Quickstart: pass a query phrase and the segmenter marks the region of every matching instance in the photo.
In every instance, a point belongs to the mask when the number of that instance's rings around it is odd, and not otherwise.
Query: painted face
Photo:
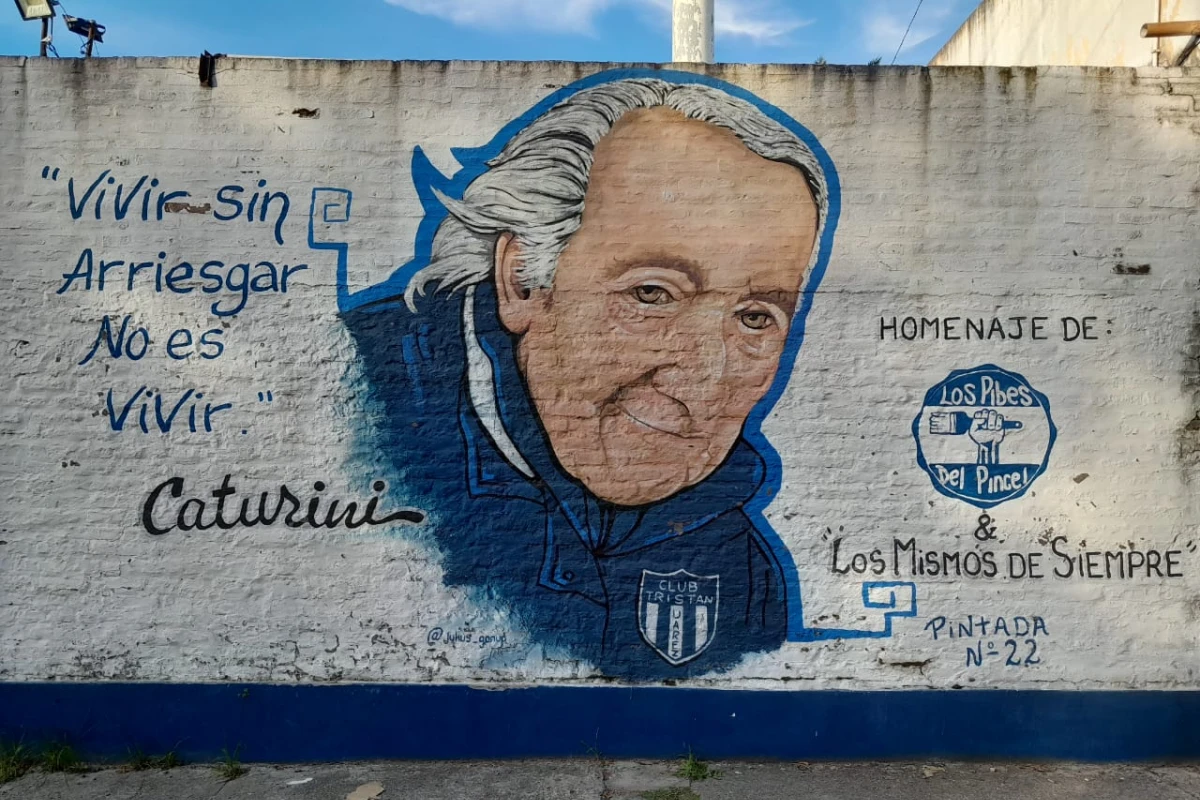
[[[764,395],[774,378],[815,240],[818,216],[812,195],[799,169],[758,157],[729,132],[663,108],[628,113],[597,146],[580,228],[562,253],[551,289],[523,292],[513,278],[520,249],[506,236],[496,250],[501,319],[519,337],[518,362],[558,462],[600,498],[629,507],[661,500],[708,477],[730,453],[752,408]]]

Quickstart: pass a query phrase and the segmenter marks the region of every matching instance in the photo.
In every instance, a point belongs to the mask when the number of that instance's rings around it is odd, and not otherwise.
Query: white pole
[[[714,0],[673,0],[673,61],[679,63],[712,63],[714,59]]]

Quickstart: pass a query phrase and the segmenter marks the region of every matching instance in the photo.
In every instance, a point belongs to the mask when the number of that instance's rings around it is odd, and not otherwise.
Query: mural
[[[128,97],[129,115],[102,116],[106,138],[35,143],[34,131],[78,132],[73,105],[7,104],[0,115],[19,136],[0,155],[16,182],[3,216],[11,335],[2,349],[11,446],[0,549],[1,624],[23,632],[0,647],[0,677],[28,680],[212,681],[512,685],[680,683],[733,689],[1190,688],[1197,588],[1193,516],[1198,445],[1194,245],[1194,135],[1155,123],[1142,132],[1143,105],[1195,123],[1167,94],[1120,89],[1082,72],[978,86],[962,73],[833,69],[715,67],[707,74],[562,65],[241,63],[206,106],[186,87],[156,115],[205,138],[164,146],[137,101],[180,77],[172,66],[139,63],[109,88]],[[1100,130],[1090,109],[1100,97],[1121,110]],[[259,108],[264,85],[285,99],[277,110]],[[1153,167],[1167,153],[1175,178]]]
[[[536,641],[591,663],[607,675],[655,680],[728,668],[747,653],[776,649],[787,637],[791,559],[753,506],[777,485],[776,456],[757,428],[790,375],[809,303],[821,276],[836,222],[836,177],[812,135],[771,107],[721,84],[609,73],[526,115],[492,145],[499,149],[459,191],[435,189],[428,251],[366,297],[347,297],[345,316],[382,417],[370,433],[401,475],[405,502],[429,510],[449,585],[466,585],[512,609]]]

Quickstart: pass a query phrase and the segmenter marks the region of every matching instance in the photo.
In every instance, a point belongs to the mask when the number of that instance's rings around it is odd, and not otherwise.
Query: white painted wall
[[[1141,25],[1152,22],[1200,19],[1200,0],[985,0],[929,63],[934,66],[974,65],[979,66],[1036,66],[1040,65],[1137,67],[1142,66],[1170,66],[1187,41],[1187,37],[1144,39],[1140,37]],[[1200,63],[1193,54],[1188,64]]]
[[[415,145],[446,173],[454,168],[450,148],[477,146],[544,96],[601,65],[224,60],[215,90],[199,88],[192,59],[113,59],[88,63],[0,58],[0,312],[7,321],[0,342],[0,509],[0,680],[582,682],[596,680],[589,667],[534,647],[506,613],[442,585],[439,556],[429,536],[413,528],[319,532],[273,527],[148,535],[139,516],[148,491],[174,475],[196,492],[216,488],[225,474],[254,489],[325,481],[341,497],[368,497],[369,481],[351,449],[353,420],[364,412],[344,378],[355,371],[353,347],[336,312],[334,253],[306,247],[308,197],[315,186],[354,190],[349,236],[352,284],[366,288],[409,259],[421,212],[408,170]],[[841,538],[841,557],[913,539],[923,551],[992,551],[1003,569],[992,579],[885,573],[877,579],[916,583],[918,614],[892,620],[891,638],[791,643],[696,684],[764,688],[1196,688],[1200,686],[1197,415],[1200,386],[1195,233],[1200,205],[1198,77],[1176,71],[833,69],[730,65],[711,72],[773,103],[813,130],[841,172],[842,215],[828,275],[816,299],[793,380],[764,430],[783,456],[784,484],[766,514],[798,564],[807,627],[884,630],[884,610],[863,607],[862,577],[834,573],[832,544]],[[1018,372],[1049,398],[1059,434],[1047,470],[1025,496],[990,510],[998,539],[977,543],[979,510],[936,492],[917,462],[911,427],[926,391],[955,370],[990,363]],[[233,318],[209,313],[219,295],[154,293],[142,287],[57,293],[86,247],[108,260],[211,259],[308,265],[285,294],[258,294]],[[112,431],[105,396],[142,387],[233,404],[211,433]],[[70,217],[67,181],[79,192],[106,170],[127,184],[154,175],[163,189],[186,190],[195,213],[166,213],[162,222]],[[894,317],[1047,317],[1045,340],[963,341],[880,339],[880,324]],[[1055,578],[1052,541],[1066,551],[1175,550],[1180,577]],[[216,220],[211,209],[220,186],[261,181],[292,200],[279,245],[266,224]],[[935,620],[971,617],[1043,617],[1035,664],[1024,665],[1026,636],[932,637]],[[80,367],[106,314],[151,331],[151,352],[136,362],[103,354]],[[226,351],[217,359],[172,360],[164,351],[171,330],[219,330]],[[968,667],[967,649],[1015,638],[1022,667],[996,657]],[[1014,578],[1004,567],[1011,553],[1042,552],[1044,579]],[[1059,319],[1095,317],[1096,340],[1063,341]],[[467,629],[474,643],[448,641]]]

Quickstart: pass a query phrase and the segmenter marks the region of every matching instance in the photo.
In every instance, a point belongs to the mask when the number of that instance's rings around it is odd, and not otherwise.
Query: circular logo
[[[926,393],[922,410],[912,424],[919,466],[927,472],[938,492],[984,509],[1023,495],[1036,478],[1045,471],[1057,432],[1050,415],[1049,399],[1018,374],[990,364],[964,370],[956,370]]]

